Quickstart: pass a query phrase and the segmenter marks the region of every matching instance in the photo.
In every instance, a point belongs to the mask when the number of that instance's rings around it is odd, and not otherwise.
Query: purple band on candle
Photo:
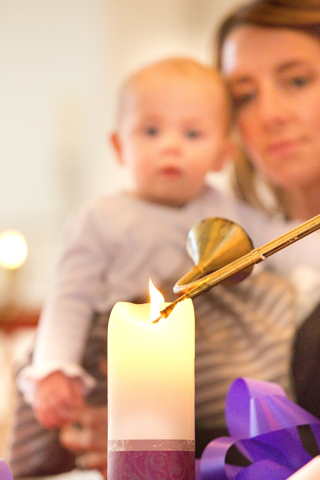
[[[195,480],[195,454],[191,451],[152,451],[109,451],[108,458],[108,478],[115,480],[145,480],[155,480],[159,479],[164,480]]]
[[[13,478],[9,468],[6,462],[2,459],[0,459],[0,480],[13,480]]]
[[[197,480],[269,480],[272,471],[272,480],[285,480],[311,460],[312,456],[304,447],[301,435],[302,430],[311,435],[318,454],[320,450],[320,420],[308,413],[288,399],[281,387],[273,383],[244,378],[240,378],[233,383],[227,397],[226,412],[227,424],[231,437],[221,437],[209,443],[203,453],[201,460],[197,464]],[[242,462],[228,462],[228,454],[232,452],[238,452],[237,458],[242,457]]]
[[[138,440],[108,440],[108,451],[163,451],[195,451],[195,440],[170,440],[148,439],[150,440],[143,439]]]

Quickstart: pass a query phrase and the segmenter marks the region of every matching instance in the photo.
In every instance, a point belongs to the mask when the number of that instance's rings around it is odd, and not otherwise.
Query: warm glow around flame
[[[161,304],[165,301],[162,295],[155,287],[150,278],[149,285],[149,290],[151,303],[150,312],[150,319],[151,323],[158,318],[160,313],[161,308]]]

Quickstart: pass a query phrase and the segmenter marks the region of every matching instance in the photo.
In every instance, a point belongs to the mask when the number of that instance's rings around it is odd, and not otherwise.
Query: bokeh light
[[[24,237],[20,232],[13,230],[7,230],[2,232],[0,236],[0,265],[6,269],[13,270],[18,268],[23,265],[27,257],[28,251],[27,245],[26,241]]]

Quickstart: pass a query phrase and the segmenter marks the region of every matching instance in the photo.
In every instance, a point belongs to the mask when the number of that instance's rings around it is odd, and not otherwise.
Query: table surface
[[[103,480],[102,476],[99,472],[95,471],[88,471],[74,470],[70,472],[63,474],[52,476],[41,477],[31,478],[25,478],[22,480]]]

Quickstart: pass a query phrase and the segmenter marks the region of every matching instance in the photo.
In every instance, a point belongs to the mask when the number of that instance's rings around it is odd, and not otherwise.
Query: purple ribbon
[[[272,471],[272,480],[285,480],[311,460],[320,451],[320,420],[310,414],[287,398],[283,389],[278,384],[246,378],[238,378],[232,385],[227,396],[226,405],[226,421],[230,437],[221,437],[210,442],[205,449],[200,460],[196,463],[196,480],[270,480],[270,475]]]
[[[0,459],[0,480],[13,480],[13,478],[9,468],[6,462],[2,459]]]

